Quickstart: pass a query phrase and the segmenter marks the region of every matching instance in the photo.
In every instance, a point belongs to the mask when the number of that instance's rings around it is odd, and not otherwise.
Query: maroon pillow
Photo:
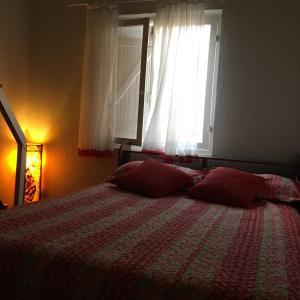
[[[209,172],[209,174],[199,183],[188,192],[189,197],[197,198],[201,200],[221,203],[233,206],[248,207],[250,206],[252,202],[264,185],[265,179],[261,177],[235,169],[222,167],[217,167]]]
[[[111,183],[115,184],[120,187],[124,189],[129,191],[138,193],[150,197],[155,198],[167,196],[171,194],[184,189],[193,185],[193,178],[180,170],[154,160],[149,159],[144,161],[141,165],[126,173],[111,180]]]
[[[115,178],[124,174],[130,171],[131,171],[142,164],[144,162],[142,161],[131,161],[127,163],[123,165],[122,165],[115,170],[105,181],[110,182],[115,179]]]
[[[123,165],[122,165],[115,170],[112,175],[111,175],[104,181],[108,182],[112,182],[115,178],[124,174],[134,169],[139,166],[144,162],[142,161],[131,161],[127,163]],[[193,177],[194,183],[195,184],[196,184],[202,180],[208,172],[208,169],[204,169],[196,170],[172,164],[166,164],[169,166],[180,170],[190,176]]]

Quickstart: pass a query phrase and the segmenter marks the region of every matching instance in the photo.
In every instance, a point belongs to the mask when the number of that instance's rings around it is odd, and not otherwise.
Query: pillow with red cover
[[[154,198],[163,197],[167,196],[171,194],[182,190],[193,185],[193,178],[180,170],[166,164],[150,159],[144,161],[141,165],[128,172],[114,178],[110,182],[117,185],[117,186],[126,190]]]
[[[169,165],[171,166],[182,171],[188,175],[192,177],[193,177],[194,183],[195,184],[199,183],[208,173],[209,171],[209,169],[203,168],[204,169],[199,169],[197,170],[189,168],[176,165]]]
[[[106,181],[110,182],[115,178],[124,174],[134,169],[139,166],[144,162],[142,161],[131,161],[127,163],[123,165],[122,165],[115,170],[112,175],[109,176],[106,180]]]
[[[201,200],[214,202],[233,206],[246,207],[244,208],[250,207],[255,198],[264,185],[265,179],[261,177],[245,172],[235,169],[223,167],[218,167],[211,170],[201,182],[188,191],[188,195],[193,198],[197,198]]]
[[[189,168],[176,165],[168,164],[167,165],[169,166],[176,169],[180,170],[190,176],[194,178],[194,184],[196,184],[201,181],[202,178],[208,173],[208,169],[204,169],[196,170]],[[134,169],[139,166],[144,162],[142,161],[131,161],[117,168],[112,175],[107,178],[106,181],[110,182],[117,177],[122,175]]]
[[[259,174],[259,176],[264,177],[266,181],[263,189],[259,192],[258,197],[261,198],[271,200],[277,200],[285,202],[289,202],[300,201],[300,196],[299,185],[297,188],[297,183],[291,179],[271,174]]]

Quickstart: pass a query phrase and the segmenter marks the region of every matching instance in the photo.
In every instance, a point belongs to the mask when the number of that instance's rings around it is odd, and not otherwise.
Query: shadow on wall
[[[116,157],[103,159],[95,158],[82,158],[77,155],[77,146],[79,123],[81,74],[82,70],[85,24],[86,11],[84,7],[71,9],[67,7],[67,1],[55,0],[45,0],[41,2],[36,0],[33,5],[32,18],[32,47],[31,76],[27,132],[28,138],[33,142],[43,142],[47,160],[44,173],[44,189],[43,193],[45,197],[51,197],[66,194],[87,186],[101,182],[105,177],[111,173],[116,166]],[[44,136],[42,141],[34,141],[39,136]]]

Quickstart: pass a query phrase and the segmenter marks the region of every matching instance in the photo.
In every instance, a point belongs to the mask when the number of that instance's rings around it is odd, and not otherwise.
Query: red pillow
[[[111,183],[115,184],[120,187],[124,189],[129,191],[138,193],[150,197],[155,198],[167,196],[171,194],[184,189],[193,185],[193,178],[180,170],[154,160],[149,159],[144,161],[141,165],[126,173],[111,180]]]
[[[196,184],[202,180],[208,172],[208,169],[204,169],[196,170],[172,164],[166,164],[171,167],[178,169],[190,176],[194,178],[194,184]],[[108,182],[112,182],[115,178],[124,174],[134,169],[139,166],[144,162],[142,161],[131,161],[127,163],[123,165],[122,165],[115,170],[113,174],[109,176],[106,180]]]
[[[222,167],[217,167],[209,172],[209,174],[199,183],[191,189],[188,193],[189,196],[200,199],[200,200],[209,201],[226,204],[232,206],[249,207],[252,202],[264,185],[265,179],[261,177],[235,169]]]
[[[115,170],[112,175],[109,176],[106,180],[107,182],[111,182],[113,180],[117,177],[122,175],[130,171],[131,171],[142,164],[144,162],[142,161],[131,161],[127,163],[122,165]]]

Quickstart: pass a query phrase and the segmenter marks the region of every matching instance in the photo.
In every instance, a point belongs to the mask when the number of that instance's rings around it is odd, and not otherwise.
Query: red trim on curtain
[[[114,155],[114,151],[112,150],[108,150],[100,151],[93,149],[78,149],[78,153],[80,156],[87,157],[110,157]]]

